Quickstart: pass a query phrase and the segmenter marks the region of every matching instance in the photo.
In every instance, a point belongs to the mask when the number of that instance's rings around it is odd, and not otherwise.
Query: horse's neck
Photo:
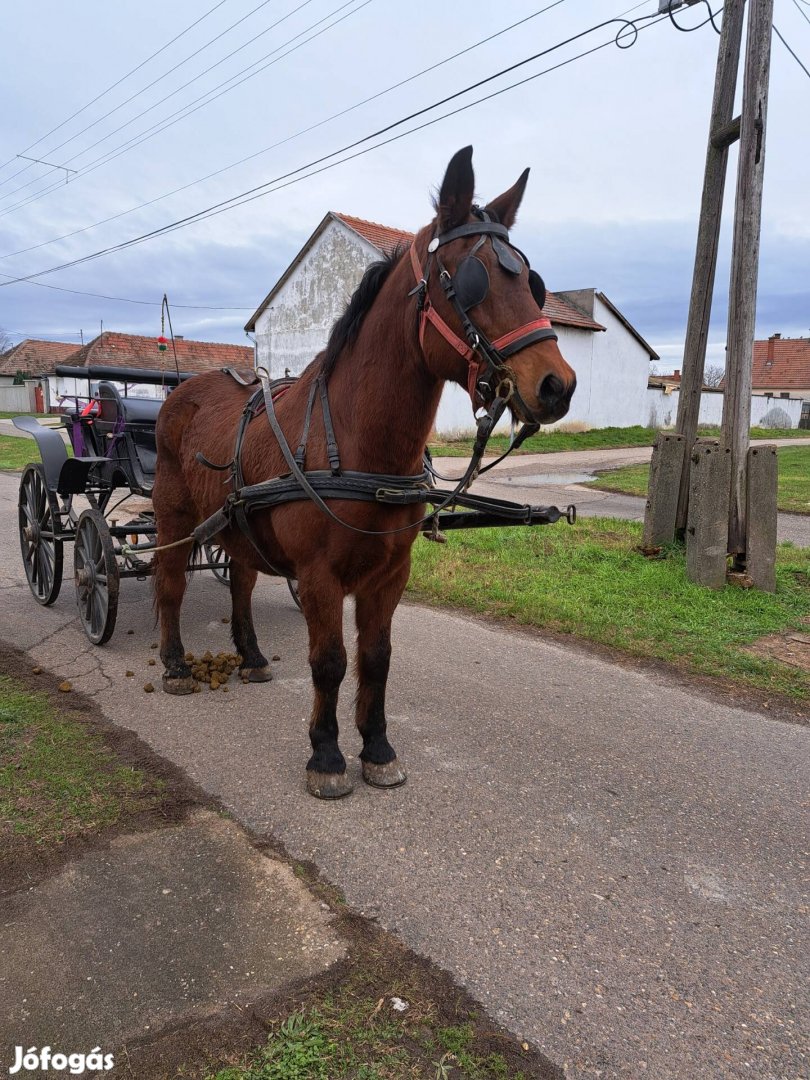
[[[390,296],[381,295],[364,321],[354,347],[339,357],[329,382],[329,392],[344,468],[403,475],[420,472],[423,452],[434,423],[444,382],[427,370],[417,338],[415,312],[411,306],[404,312],[400,304],[390,305]],[[382,314],[393,309],[394,315]]]

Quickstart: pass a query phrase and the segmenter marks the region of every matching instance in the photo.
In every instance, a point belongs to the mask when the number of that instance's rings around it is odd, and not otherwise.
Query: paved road
[[[630,465],[648,463],[651,457],[652,447],[638,447],[516,456],[503,462],[474,484],[473,491],[480,494],[535,504],[564,506],[573,502],[577,507],[578,514],[584,517],[614,517],[643,522],[646,499],[638,497],[601,491],[582,481],[586,476]],[[802,547],[810,547],[810,516],[781,513],[778,517],[777,540],[790,542]],[[459,478],[464,472],[460,458],[435,458],[434,467],[445,476]],[[777,446],[810,445],[807,439],[773,440]]]
[[[394,792],[358,786],[350,799],[327,805],[305,795],[303,780],[310,695],[304,624],[282,584],[266,581],[257,589],[257,623],[267,651],[278,654],[275,682],[177,699],[141,690],[160,670],[147,665],[155,637],[148,584],[123,582],[117,634],[104,650],[90,648],[76,625],[70,584],[52,609],[38,608],[21,582],[13,515],[16,479],[0,475],[0,635],[29,650],[36,661],[93,695],[108,717],[136,732],[226,804],[241,821],[283,843],[294,857],[312,860],[353,904],[453,973],[499,1021],[536,1044],[575,1080],[683,1080],[687,1077],[795,1080],[808,1075],[807,1044],[802,1042],[801,1021],[807,1017],[807,945],[800,922],[808,901],[802,886],[808,767],[808,729],[705,698],[665,678],[605,662],[584,651],[452,614],[404,604],[397,613],[389,702],[392,739],[409,766],[409,783]],[[227,648],[228,593],[207,574],[190,586],[185,621],[186,647],[196,652]],[[359,775],[348,688],[339,706],[350,770]]]

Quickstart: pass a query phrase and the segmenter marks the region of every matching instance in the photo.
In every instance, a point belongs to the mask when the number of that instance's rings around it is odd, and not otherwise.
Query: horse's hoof
[[[364,781],[373,786],[386,788],[399,786],[406,782],[407,775],[397,758],[390,762],[382,765],[364,761],[362,763],[362,773]]]
[[[243,682],[258,683],[262,683],[271,681],[273,676],[268,665],[260,668],[246,668],[240,669],[240,676]]]
[[[340,773],[327,773],[310,770],[306,770],[306,781],[307,791],[312,795],[321,799],[337,799],[349,795],[353,790],[353,784],[346,772]]]
[[[195,688],[195,681],[192,676],[172,677],[164,675],[162,679],[162,683],[164,692],[173,695],[185,695],[193,693]]]

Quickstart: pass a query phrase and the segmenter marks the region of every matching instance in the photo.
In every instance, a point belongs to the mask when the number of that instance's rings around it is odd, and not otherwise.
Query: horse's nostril
[[[542,381],[540,385],[538,397],[540,401],[549,406],[555,404],[561,399],[565,392],[565,385],[559,377],[553,374],[548,374]]]

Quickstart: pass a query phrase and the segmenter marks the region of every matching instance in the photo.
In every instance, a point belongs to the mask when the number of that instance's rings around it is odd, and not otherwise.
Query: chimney
[[[174,340],[177,341],[183,341],[184,339],[184,335],[174,335]]]
[[[781,338],[781,334],[777,333],[770,336],[768,340],[766,362],[766,366],[772,366],[774,361],[774,345],[775,341]]]
[[[680,379],[681,373],[680,369],[675,369],[673,373],[673,377]]]

